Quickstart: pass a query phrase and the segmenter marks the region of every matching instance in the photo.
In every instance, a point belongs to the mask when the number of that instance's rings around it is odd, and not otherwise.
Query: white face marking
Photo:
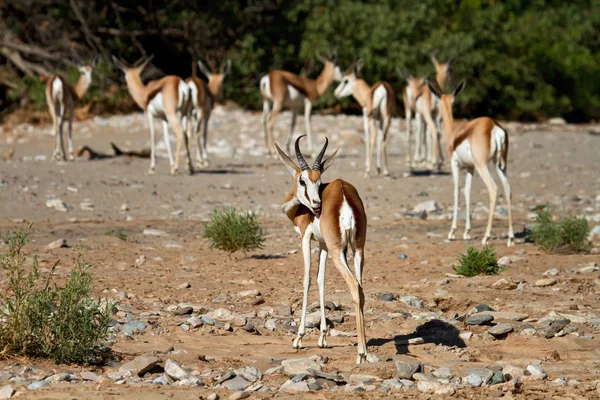
[[[315,208],[320,214],[321,200],[319,190],[321,183],[320,179],[316,182],[312,182],[309,178],[309,171],[305,170],[299,175],[298,182],[298,188],[296,192],[296,196],[299,201],[308,208],[315,213]]]
[[[356,77],[353,73],[348,75],[344,76],[342,80],[335,90],[334,95],[339,99],[352,95],[353,90],[353,86],[356,80]]]
[[[340,82],[343,78],[343,75],[339,66],[338,65],[334,65],[334,81]]]

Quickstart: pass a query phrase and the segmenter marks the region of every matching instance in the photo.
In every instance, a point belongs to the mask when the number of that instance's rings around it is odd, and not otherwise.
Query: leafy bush
[[[211,244],[211,248],[225,251],[231,254],[237,251],[241,251],[245,253],[254,250],[263,248],[263,244],[266,239],[266,232],[262,230],[256,216],[250,212],[240,212],[233,208],[226,208],[222,210],[213,210],[210,215],[210,221],[205,227],[205,232],[204,236]]]
[[[128,237],[129,236],[120,230],[111,230],[109,231],[108,231],[104,234],[107,236],[115,237],[121,240],[127,240]]]
[[[467,253],[462,255],[457,265],[452,266],[453,270],[458,274],[463,276],[470,277],[483,274],[486,275],[495,275],[502,271],[502,268],[498,265],[497,258],[494,247],[489,245],[485,245],[482,250],[478,250],[472,247],[467,248]]]
[[[1,253],[0,264],[8,279],[8,286],[0,295],[4,307],[0,311],[0,358],[12,355],[49,358],[58,363],[95,363],[103,361],[101,347],[107,338],[112,304],[100,302],[89,297],[91,291],[92,279],[90,265],[86,264],[80,252],[76,258],[74,267],[62,287],[51,283],[52,272],[47,278],[42,278],[38,266],[37,256],[33,256],[33,264],[30,271],[26,271],[23,249],[28,241],[28,230],[7,232],[3,239],[9,250]]]
[[[537,244],[545,251],[556,253],[588,253],[591,249],[592,245],[588,238],[589,234],[589,227],[586,219],[582,217],[572,217],[563,219],[559,221],[554,221],[552,215],[549,210],[540,209],[537,212],[536,222],[528,234],[527,238]]]

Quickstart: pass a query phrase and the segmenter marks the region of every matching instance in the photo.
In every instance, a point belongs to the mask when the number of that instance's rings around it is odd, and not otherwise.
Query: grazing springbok
[[[397,72],[405,81],[405,85],[402,94],[405,112],[405,127],[407,135],[406,158],[406,165],[411,169],[415,167],[415,160],[424,160],[424,147],[422,143],[422,132],[419,125],[416,138],[413,136],[412,121],[414,116],[416,116],[416,100],[420,95],[424,82],[424,78],[415,77],[409,72],[403,69],[398,69]],[[415,142],[414,151],[413,156],[413,142]],[[416,118],[419,124],[420,119]]]
[[[339,99],[352,95],[362,108],[363,114],[364,136],[366,150],[365,155],[365,176],[369,176],[373,153],[376,141],[377,147],[377,176],[382,173],[382,158],[383,160],[383,176],[389,175],[386,143],[392,119],[396,111],[396,103],[395,92],[388,82],[378,82],[370,87],[364,80],[357,77],[363,65],[362,60],[358,60],[345,74],[334,92],[335,96]]]
[[[54,147],[53,160],[58,161],[61,159],[67,161],[67,154],[69,160],[73,160],[72,126],[72,122],[74,109],[78,102],[87,92],[92,82],[92,73],[98,61],[98,57],[95,57],[88,65],[78,65],[80,76],[77,82],[74,86],[68,83],[64,77],[58,74],[54,75],[47,81],[45,95],[50,114],[53,122],[54,140]],[[64,152],[63,129],[63,124],[66,117],[68,120],[68,153]]]
[[[438,109],[438,105],[436,101],[428,87],[422,84],[424,80],[420,80],[420,90],[412,89],[418,93],[414,98],[414,108],[417,125],[416,144],[414,162],[418,163],[426,161],[428,168],[439,171],[443,162],[443,156],[440,138],[441,120],[441,114]],[[455,61],[456,57],[450,59],[445,63],[440,63],[437,59],[438,49],[429,54],[436,71],[436,80],[439,86],[443,88],[447,84],[450,72],[451,65]],[[406,81],[408,86],[414,83],[415,78],[408,73],[400,73]],[[423,129],[425,129],[425,135],[423,135]]]
[[[287,71],[279,70],[273,70],[260,79],[260,89],[263,99],[263,126],[266,151],[269,156],[273,155],[273,145],[275,141],[274,128],[275,119],[285,106],[292,111],[291,127],[285,145],[287,151],[291,153],[291,146],[296,119],[296,113],[303,108],[309,149],[314,157],[311,126],[311,117],[312,103],[322,96],[332,83],[342,79],[342,74],[337,62],[337,54],[328,51],[328,58],[317,56],[324,63],[324,67],[316,81]]]
[[[301,348],[304,334],[308,296],[310,285],[311,251],[311,240],[319,242],[319,263],[317,279],[321,312],[319,347],[326,347],[327,326],[325,317],[324,298],[325,268],[329,252],[334,264],[348,285],[355,307],[358,338],[358,354],[357,363],[368,361],[364,316],[364,295],[362,285],[362,275],[364,264],[364,250],[367,228],[367,219],[362,201],[355,187],[339,178],[329,183],[322,183],[321,176],[334,161],[339,149],[327,158],[323,159],[328,143],[327,137],[324,146],[315,159],[311,170],[299,148],[299,140],[306,135],[302,135],[295,141],[295,149],[298,166],[274,143],[275,149],[279,157],[293,176],[294,184],[281,206],[283,211],[294,225],[301,237],[301,244],[304,262],[304,287],[301,319],[297,337],[293,341],[293,348]],[[354,276],[348,265],[346,257],[349,247],[354,255]]]
[[[207,129],[212,109],[215,103],[223,101],[223,82],[226,75],[231,68],[231,60],[229,59],[221,67],[219,73],[214,73],[209,69],[200,61],[197,62],[198,67],[208,80],[208,83],[199,78],[195,72],[195,63],[192,68],[193,74],[186,81],[190,89],[192,104],[191,118],[197,142],[196,157],[196,166],[199,168],[205,168],[209,166],[207,149]]]
[[[490,159],[494,163],[503,186],[508,208],[508,247],[513,244],[514,235],[512,223],[511,204],[511,191],[508,179],[506,174],[509,143],[508,133],[495,121],[487,117],[478,118],[468,122],[464,121],[455,122],[453,115],[452,108],[455,97],[461,92],[465,85],[465,81],[460,82],[449,94],[445,94],[438,85],[426,80],[427,87],[440,102],[440,106],[447,149],[451,159],[452,174],[454,183],[454,204],[452,225],[448,237],[450,241],[454,239],[457,228],[460,174],[461,169],[466,170],[465,192],[466,210],[466,224],[463,238],[469,241],[471,228],[470,213],[470,196],[473,171],[476,170],[482,179],[489,193],[489,213],[487,227],[482,242],[484,246],[490,239],[497,195],[497,187],[489,171],[488,166]]]
[[[157,80],[153,80],[144,85],[140,76],[152,59],[152,55],[142,62],[137,62],[134,66],[130,66],[113,55],[112,59],[115,64],[124,73],[128,90],[138,106],[144,110],[148,120],[151,136],[151,162],[148,174],[154,174],[156,163],[156,153],[154,119],[158,119],[162,121],[164,143],[168,154],[171,176],[178,170],[181,147],[184,143],[187,157],[187,166],[189,173],[194,173],[189,150],[188,139],[192,124],[188,124],[188,135],[185,135],[182,125],[184,119],[188,117],[191,107],[189,107],[190,97],[188,84],[178,76],[167,76]],[[168,129],[169,123],[173,128],[176,134],[177,142],[174,162],[170,145]]]

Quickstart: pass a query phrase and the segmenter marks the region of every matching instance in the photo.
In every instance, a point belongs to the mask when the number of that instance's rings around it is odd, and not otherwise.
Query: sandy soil
[[[326,133],[334,146],[342,146],[343,154],[325,174],[328,179],[342,178],[356,185],[365,203],[369,219],[364,280],[369,348],[382,362],[355,366],[355,337],[329,337],[330,349],[317,349],[318,330],[308,330],[304,350],[292,350],[293,332],[286,330],[268,331],[259,312],[291,305],[294,320],[299,320],[302,295],[302,263],[297,235],[278,207],[292,180],[281,163],[262,157],[260,115],[236,111],[216,110],[210,129],[211,167],[188,177],[182,164],[178,176],[170,176],[162,145],[155,176],[146,175],[150,160],[121,157],[58,163],[51,162],[52,140],[49,127],[20,126],[0,136],[0,155],[15,147],[13,159],[0,162],[0,230],[32,223],[30,252],[39,254],[42,268],[49,268],[59,259],[58,277],[67,275],[73,259],[73,248],[46,249],[46,244],[65,238],[69,246],[84,245],[87,260],[94,266],[96,296],[118,298],[118,291],[130,294],[118,302],[149,327],[141,334],[126,338],[117,334],[114,350],[126,361],[140,354],[153,353],[173,359],[202,374],[251,364],[264,372],[283,359],[321,355],[330,358],[324,369],[331,373],[376,375],[384,380],[395,376],[392,356],[405,353],[434,368],[449,367],[459,377],[467,368],[502,366],[508,363],[523,367],[542,359],[549,381],[525,381],[520,391],[509,392],[504,385],[457,389],[456,398],[598,398],[594,385],[600,371],[600,333],[592,321],[600,311],[598,271],[580,272],[576,269],[599,261],[598,244],[591,255],[549,255],[522,239],[534,205],[547,202],[558,215],[587,214],[591,227],[600,223],[600,206],[595,197],[600,194],[600,136],[588,134],[589,126],[554,126],[506,123],[511,139],[508,176],[512,184],[516,247],[506,248],[507,221],[501,209],[496,215],[492,242],[499,256],[512,256],[514,260],[500,276],[465,278],[454,276],[451,266],[469,245],[478,246],[487,215],[487,192],[478,176],[473,181],[473,242],[446,241],[452,197],[451,175],[407,174],[402,121],[395,121],[389,146],[391,178],[364,178],[361,118],[344,116],[314,116],[312,126],[319,144]],[[410,337],[423,336],[415,331],[429,320],[453,321],[453,312],[461,316],[482,302],[498,310],[527,314],[532,325],[552,311],[582,317],[575,333],[550,339],[513,332],[505,340],[494,340],[483,326],[468,326],[459,321],[436,329],[432,339],[417,345],[397,344]],[[203,225],[211,209],[228,205],[254,210],[270,235],[264,249],[250,254],[229,256],[212,250],[203,238]],[[108,380],[99,384],[54,384],[35,392],[22,389],[27,398],[91,398],[187,399],[207,395],[215,390],[141,384],[116,385]],[[149,146],[149,135],[142,114],[97,119],[75,124],[75,148],[85,145],[110,155],[110,142],[135,150]],[[188,302],[207,311],[222,307],[253,317],[259,334],[251,334],[235,327],[232,332],[212,327],[184,332],[178,325],[185,319],[172,315],[166,308]],[[341,304],[343,310],[328,312],[345,318],[334,330],[353,333],[355,325],[349,294],[334,268],[329,268],[325,298]],[[423,220],[405,215],[419,202],[434,199],[442,209]],[[411,308],[399,300],[385,302],[377,296],[386,293],[415,296],[424,301],[424,309]],[[558,268],[558,285],[538,288],[534,284],[550,268]],[[346,398],[346,392],[319,391],[301,395],[307,398]],[[521,283],[518,290],[498,290],[491,285],[501,278]],[[264,376],[264,384],[276,390],[287,378],[280,374]],[[239,297],[235,294],[245,289],[258,289],[264,302]],[[397,397],[399,393],[374,390],[359,395],[366,398]],[[45,206],[48,199],[59,198],[67,205],[66,213]],[[411,389],[400,393],[406,398],[440,398]],[[85,368],[37,363],[46,369],[81,371]],[[252,397],[295,397],[299,394],[255,392]],[[286,112],[277,124],[279,132],[287,132],[290,117]],[[33,363],[25,359],[0,362],[0,368]],[[563,387],[550,382],[560,377],[578,381]],[[164,236],[143,235],[145,228],[162,229]],[[475,334],[464,342],[458,335],[467,330]],[[126,234],[125,241],[106,234],[110,231]],[[167,356],[170,347],[187,353]],[[316,284],[310,291],[311,301],[317,301]],[[182,282],[190,282],[190,289],[176,289]],[[100,369],[100,373],[119,369],[116,365]],[[223,304],[213,301],[224,294],[228,298]],[[499,208],[506,207],[504,197],[499,196]],[[228,392],[220,388],[216,391],[227,398]],[[305,128],[299,119],[297,134]],[[463,218],[457,236],[462,237]],[[0,274],[0,287],[7,283]]]

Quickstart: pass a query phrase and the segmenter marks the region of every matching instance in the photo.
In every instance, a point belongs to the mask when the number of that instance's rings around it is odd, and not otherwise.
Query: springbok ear
[[[464,88],[466,84],[466,80],[463,79],[455,88],[452,92],[452,93],[454,97],[458,96],[458,94],[460,94]]]
[[[231,59],[228,59],[226,63],[222,68],[221,70],[221,74],[224,76],[230,71],[231,67],[232,64]]]
[[[300,169],[289,157],[275,142],[274,146],[279,157],[281,161],[287,168],[290,173],[294,176],[301,171]]]
[[[91,68],[94,69],[97,65],[99,61],[99,56],[97,55],[95,55],[91,61],[90,64]]]
[[[210,78],[210,75],[213,73],[201,62],[203,61],[198,60],[197,64],[202,74],[205,75],[206,78]]]
[[[138,68],[140,75],[144,70],[150,63],[154,57],[154,56],[152,53]]]
[[[127,68],[116,56],[112,55],[112,59],[115,66],[123,72],[125,73],[127,72]]]
[[[325,172],[332,164],[335,159],[336,158],[338,153],[340,150],[340,148],[339,148],[321,163],[321,173]]]
[[[431,92],[438,98],[441,98],[442,94],[438,87],[432,83],[432,82],[427,79],[425,79],[425,83],[428,87]]]
[[[363,67],[364,63],[362,58],[361,58],[357,60],[354,66],[354,74],[357,75],[359,74]]]
[[[435,49],[429,54],[432,62],[435,66],[436,68],[440,65],[437,59],[437,55],[440,53],[439,49]]]
[[[409,72],[401,68],[397,68],[397,73],[407,82],[409,82],[412,78],[413,80],[413,75]]]
[[[452,65],[458,58],[458,56],[455,56],[451,58],[447,61],[446,66],[448,70]]]

